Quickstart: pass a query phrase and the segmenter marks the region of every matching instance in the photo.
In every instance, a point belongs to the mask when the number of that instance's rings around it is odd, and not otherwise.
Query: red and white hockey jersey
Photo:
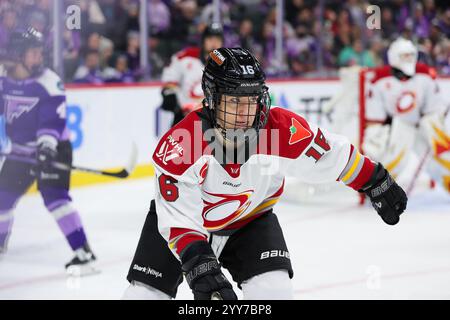
[[[155,197],[159,231],[175,254],[179,254],[190,242],[208,239],[211,233],[226,235],[233,232],[272,208],[277,202],[283,191],[285,176],[293,176],[307,182],[326,182],[341,181],[358,191],[370,178],[376,164],[358,152],[345,137],[330,133],[309,123],[299,115],[279,107],[272,107],[267,125],[259,134],[267,137],[265,145],[261,145],[248,159],[244,164],[220,164],[209,149],[209,144],[204,137],[202,109],[191,113],[162,137],[152,157],[156,172],[156,193]]]
[[[366,116],[367,122],[383,122],[389,117],[398,117],[405,122],[413,125],[417,125],[423,115],[433,113],[442,113],[445,109],[445,105],[441,98],[438,84],[435,80],[436,76],[434,69],[418,62],[416,66],[416,74],[408,80],[400,80],[392,75],[390,66],[379,67],[367,73],[367,76],[370,80],[370,87],[366,104]]]
[[[178,101],[183,109],[192,109],[194,105],[199,104],[203,98],[203,92],[201,86],[201,82],[204,66],[204,65],[200,59],[201,49],[196,47],[189,47],[172,56],[170,65],[163,69],[162,80],[165,86],[173,86],[178,88],[177,93]]]

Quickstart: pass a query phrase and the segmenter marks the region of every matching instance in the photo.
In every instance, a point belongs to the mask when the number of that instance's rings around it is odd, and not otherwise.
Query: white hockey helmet
[[[387,52],[388,62],[390,66],[400,70],[405,74],[412,77],[415,73],[416,66],[418,55],[418,51],[413,42],[404,38],[399,38],[392,42]]]

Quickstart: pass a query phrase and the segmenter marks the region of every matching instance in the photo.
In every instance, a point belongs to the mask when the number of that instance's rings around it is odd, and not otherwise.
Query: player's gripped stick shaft
[[[95,174],[109,176],[119,178],[127,178],[132,172],[136,164],[137,158],[137,146],[133,143],[131,152],[129,160],[127,164],[124,168],[117,171],[106,171],[89,168],[72,165],[54,161],[51,164],[54,168],[66,171],[75,170]],[[0,153],[0,156],[3,156],[11,160],[22,162],[34,165],[38,164],[37,160],[33,157],[29,157],[22,155]]]

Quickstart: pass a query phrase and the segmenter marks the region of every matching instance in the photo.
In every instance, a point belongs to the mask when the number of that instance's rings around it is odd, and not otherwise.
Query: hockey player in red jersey
[[[278,107],[272,107],[264,73],[258,61],[249,51],[239,48],[221,48],[211,52],[203,73],[202,88],[204,93],[203,108],[191,113],[161,138],[153,155],[156,174],[156,192],[128,276],[130,284],[124,295],[124,299],[167,299],[175,297],[184,275],[196,299],[238,299],[231,284],[222,272],[222,267],[226,268],[243,292],[244,299],[293,299],[291,279],[293,272],[282,230],[273,209],[283,191],[285,176],[294,176],[309,182],[322,182],[341,181],[349,187],[367,194],[380,217],[390,225],[396,224],[407,203],[406,195],[380,163],[376,163],[364,156],[342,136],[336,135],[309,123],[299,115]]]
[[[383,163],[393,175],[398,178],[398,183],[410,192],[419,172],[420,166],[430,157],[427,167],[428,174],[447,189],[450,193],[450,119],[445,123],[445,117],[449,118],[448,107],[442,98],[436,78],[436,73],[434,69],[422,63],[417,63],[417,49],[411,41],[400,37],[392,43],[388,50],[388,61],[389,65],[368,71],[367,76],[370,81],[366,106],[365,115],[368,126],[365,131],[363,149],[368,156]]]
[[[202,71],[204,64],[209,52],[223,46],[223,32],[222,27],[218,24],[212,24],[207,26],[202,33],[200,47],[188,47],[173,55],[170,64],[164,68],[162,76],[163,85],[162,94],[163,100],[161,108],[174,114],[173,125],[182,120],[184,116],[198,106],[201,106],[201,102],[203,98],[203,93],[201,89],[201,83]]]

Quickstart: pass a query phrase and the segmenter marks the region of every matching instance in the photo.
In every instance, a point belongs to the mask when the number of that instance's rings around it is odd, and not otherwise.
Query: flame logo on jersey
[[[240,218],[241,216],[251,203],[250,198],[254,191],[255,190],[248,190],[238,194],[216,194],[204,191],[209,195],[220,200],[214,202],[203,199],[204,205],[203,211],[204,227],[209,231],[216,231],[222,229],[233,222]]]
[[[411,91],[407,91],[402,93],[398,99],[396,104],[396,108],[399,113],[405,113],[413,109],[416,105],[416,94]]]
[[[7,123],[12,123],[14,120],[19,118],[22,114],[30,112],[39,102],[39,97],[26,97],[16,96],[4,95],[6,111],[6,115]]]
[[[436,135],[433,139],[433,148],[434,154],[435,156],[439,156],[443,153],[450,151],[450,136],[449,136],[443,131],[433,124],[432,126],[436,134]]]

